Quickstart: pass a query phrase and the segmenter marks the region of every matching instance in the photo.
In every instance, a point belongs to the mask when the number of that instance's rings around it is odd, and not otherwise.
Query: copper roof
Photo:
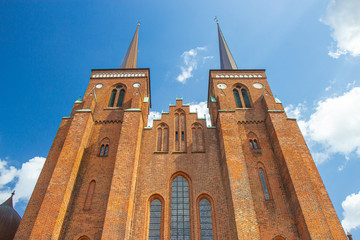
[[[12,196],[3,203],[0,206],[0,236],[1,240],[12,240],[14,237],[21,220],[20,216],[13,207],[13,197],[14,193],[13,192]]]

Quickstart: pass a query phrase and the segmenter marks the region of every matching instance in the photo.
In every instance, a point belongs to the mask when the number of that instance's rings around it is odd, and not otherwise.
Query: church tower
[[[119,69],[93,69],[90,78],[90,82],[83,98],[76,101],[69,117],[63,118],[46,161],[14,239],[73,239],[77,240],[122,239],[175,239],[179,240],[196,239],[276,239],[347,239],[304,140],[295,120],[287,118],[281,102],[272,95],[264,69],[238,69],[217,22],[221,69],[209,71],[208,104],[212,126],[207,126],[205,118],[201,118],[179,99],[158,119],[154,119],[152,127],[147,127],[147,119],[151,105],[149,69],[136,68],[139,25]]]

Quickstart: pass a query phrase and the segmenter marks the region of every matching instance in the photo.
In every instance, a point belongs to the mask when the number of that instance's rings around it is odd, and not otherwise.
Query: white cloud
[[[209,109],[207,107],[207,103],[205,100],[204,102],[194,103],[190,103],[190,111],[192,112],[196,112],[197,110],[198,116],[198,117],[203,118],[205,117],[206,119],[206,124],[209,126],[211,126],[211,122],[209,113]]]
[[[192,77],[192,72],[197,69],[198,63],[199,60],[197,56],[199,51],[205,51],[206,49],[206,47],[197,47],[193,49],[188,50],[190,51],[186,51],[180,56],[182,57],[184,62],[184,66],[181,66],[181,73],[177,76],[176,80],[182,83],[186,83],[186,80]]]
[[[343,214],[344,218],[341,223],[346,230],[349,231],[353,229],[357,229],[360,225],[360,192],[356,194],[354,193],[352,194],[347,196],[345,200],[342,202]]]
[[[148,116],[148,122],[147,126],[150,127],[154,126],[153,125],[153,120],[154,118],[157,119],[161,118],[161,113],[159,112],[154,111],[150,111],[149,115]]]
[[[0,202],[4,201],[9,197],[12,190],[9,185],[15,185],[14,189],[17,191],[14,197],[14,204],[20,201],[28,201],[31,195],[36,183],[46,158],[40,157],[34,157],[27,162],[23,163],[20,169],[18,169],[13,166],[8,167],[6,160],[0,160]]]
[[[353,88],[339,96],[330,97],[326,99],[317,102],[315,110],[307,120],[303,118],[302,114],[306,109],[302,103],[297,106],[289,105],[285,109],[289,117],[294,117],[298,119],[298,124],[302,132],[308,143],[321,145],[324,151],[313,153],[314,160],[318,164],[325,162],[332,154],[337,153],[343,154],[348,161],[350,153],[355,153],[360,157],[360,109],[358,105],[360,101],[360,87],[353,87]],[[339,172],[346,166],[344,165],[339,168]]]
[[[360,56],[360,0],[331,0],[327,8],[326,15],[321,21],[332,29],[332,37],[336,43],[336,49],[332,49],[329,51],[329,55],[334,58],[338,58],[342,55],[348,53],[353,56]]]
[[[340,96],[327,98],[327,99],[318,102],[315,113],[312,114],[307,124],[307,130],[311,139],[322,144],[332,153],[341,153],[347,155],[355,151],[356,151],[360,157],[360,109],[358,104],[360,101],[360,87],[356,87]]]

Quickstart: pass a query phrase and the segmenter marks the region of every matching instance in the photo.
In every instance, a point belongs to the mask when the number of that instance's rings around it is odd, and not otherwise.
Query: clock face
[[[227,85],[223,83],[219,83],[218,85],[217,83],[217,87],[220,89],[226,89],[227,87]]]
[[[94,86],[99,89],[103,87],[103,84],[100,83],[96,85]]]
[[[264,85],[260,83],[254,83],[253,86],[254,87],[258,89],[264,88]]]
[[[139,88],[141,84],[139,83],[134,83],[133,86],[135,88]]]

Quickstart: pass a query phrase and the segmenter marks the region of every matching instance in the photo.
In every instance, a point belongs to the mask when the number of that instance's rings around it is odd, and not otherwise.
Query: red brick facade
[[[210,233],[214,239],[346,239],[345,235],[316,167],[295,120],[287,118],[282,105],[274,100],[264,70],[210,70],[208,105],[211,117],[212,127],[206,126],[206,119],[201,119],[180,99],[152,123],[153,127],[146,127],[150,107],[150,69],[106,69],[93,70],[88,88],[82,101],[76,102],[70,116],[63,119],[18,230],[15,239],[21,240],[26,239],[148,239],[150,228],[150,208],[152,201],[157,200],[161,203],[159,230],[160,239],[172,239],[172,205],[174,201],[172,191],[174,179],[180,176],[187,182],[186,186],[190,227],[190,239],[202,239],[203,229],[199,204],[204,199],[209,203],[211,212]],[[116,106],[121,88],[126,92],[121,107]],[[241,107],[236,105],[234,90],[238,91]],[[114,104],[109,107],[109,102],[114,89]],[[100,83],[104,86],[98,89],[94,86]],[[140,88],[133,84],[139,82]]]

